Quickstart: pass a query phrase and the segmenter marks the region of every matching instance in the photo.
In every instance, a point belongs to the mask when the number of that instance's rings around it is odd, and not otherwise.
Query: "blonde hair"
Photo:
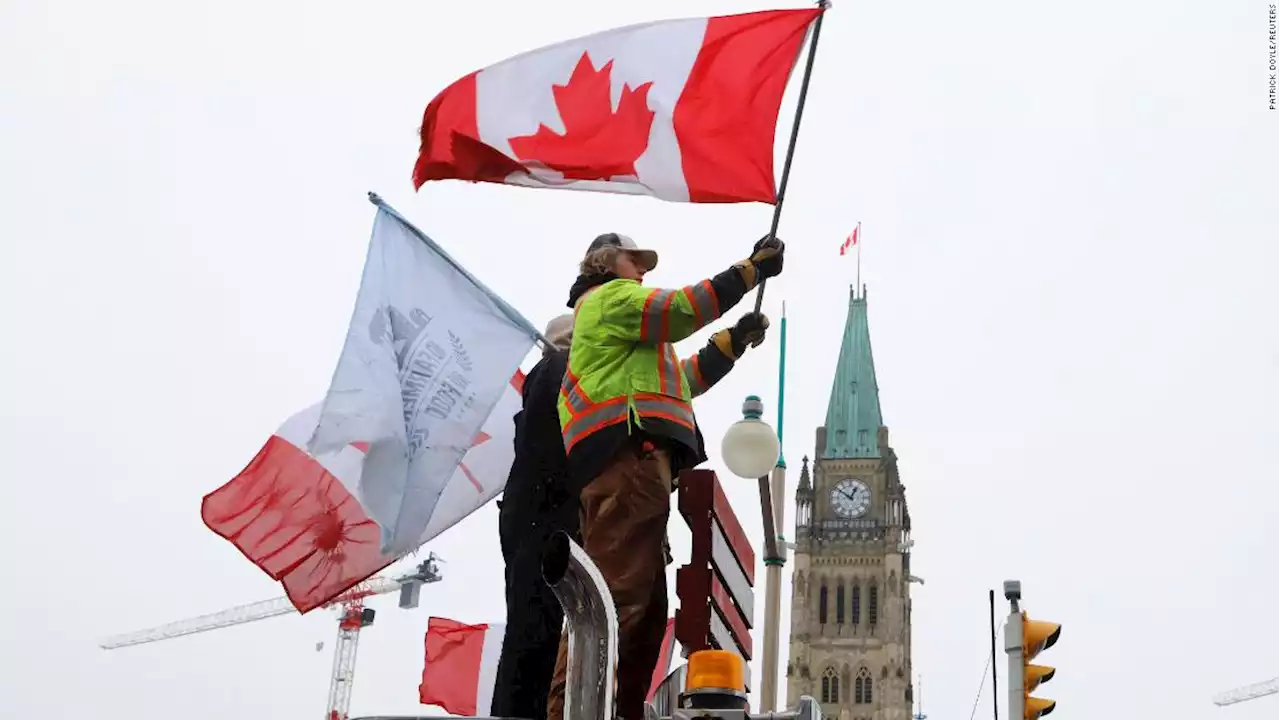
[[[604,274],[614,272],[618,256],[622,252],[621,248],[611,245],[606,245],[593,250],[586,255],[580,264],[580,273],[584,275]]]

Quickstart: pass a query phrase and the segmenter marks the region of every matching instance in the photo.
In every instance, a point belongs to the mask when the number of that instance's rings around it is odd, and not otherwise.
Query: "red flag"
[[[649,195],[678,202],[775,202],[774,139],[782,96],[808,30],[824,9],[810,8],[652,22],[610,30],[527,52],[463,77],[431,100],[423,116],[420,153],[412,175],[416,188],[431,180],[458,179],[538,187]]]
[[[419,691],[421,704],[438,706],[452,715],[489,717],[497,667],[503,642],[504,624],[482,624],[470,625],[444,618],[430,617],[425,640],[425,663]]]

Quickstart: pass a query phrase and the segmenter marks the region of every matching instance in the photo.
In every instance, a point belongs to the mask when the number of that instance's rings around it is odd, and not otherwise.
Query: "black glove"
[[[769,323],[768,319],[763,313],[751,312],[741,317],[738,321],[729,331],[734,359],[742,356],[748,346],[758,346],[764,339]]]
[[[772,236],[766,236],[756,243],[753,249],[753,253],[749,260],[756,268],[762,280],[782,274],[785,245],[780,239]]]

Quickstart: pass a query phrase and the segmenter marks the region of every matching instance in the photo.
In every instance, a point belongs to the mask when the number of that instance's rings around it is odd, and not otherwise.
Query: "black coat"
[[[560,638],[563,617],[560,605],[541,576],[541,552],[548,538],[556,531],[563,530],[578,537],[578,497],[568,490],[568,467],[556,408],[561,384],[567,366],[568,351],[553,351],[543,357],[525,378],[522,409],[515,417],[515,458],[499,508],[499,531],[506,569],[507,620],[502,653],[498,666],[490,715],[496,717],[541,719],[546,717],[546,702]]]
[[[576,499],[571,503],[567,487],[568,463],[564,448],[557,407],[561,386],[568,364],[568,351],[554,350],[543,357],[527,375],[524,384],[522,408],[515,416],[514,459],[500,506],[502,513],[523,519],[548,521],[560,517],[567,504],[571,504],[576,519]]]

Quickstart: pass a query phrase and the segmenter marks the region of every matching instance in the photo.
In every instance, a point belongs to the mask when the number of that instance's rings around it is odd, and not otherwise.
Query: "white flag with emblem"
[[[415,549],[431,522],[443,491],[537,337],[537,329],[453,260],[435,243],[374,196],[378,210],[356,305],[345,343],[308,450],[315,454],[341,449],[353,443],[368,444],[357,495],[367,514],[381,527],[382,552],[397,555]]]

